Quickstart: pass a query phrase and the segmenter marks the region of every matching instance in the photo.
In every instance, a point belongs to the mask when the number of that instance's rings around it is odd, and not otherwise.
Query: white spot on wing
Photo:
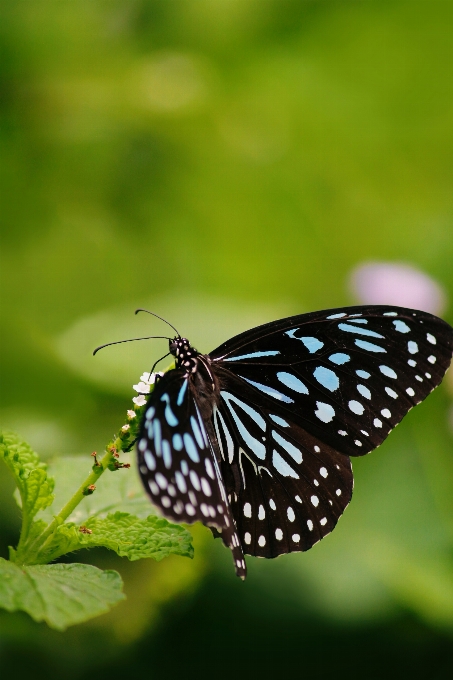
[[[147,450],[144,455],[145,462],[149,470],[153,471],[156,467],[156,462],[154,457],[151,452]]]
[[[348,404],[350,410],[354,413],[358,415],[362,415],[365,409],[363,405],[355,400],[351,400]]]
[[[356,370],[356,374],[360,377],[364,379],[368,379],[369,378],[371,374],[365,371],[361,370]]]
[[[148,480],[150,481],[148,483],[151,491],[155,496],[159,494],[160,492],[158,485],[152,480]]]
[[[183,495],[187,492],[187,487],[185,479],[181,472],[177,471],[175,473],[175,480],[178,487],[178,488]]]
[[[371,399],[371,393],[369,389],[365,386],[361,384],[358,384],[357,387],[357,391],[364,397],[369,400]]]
[[[215,478],[215,473],[211,462],[209,458],[206,458],[205,461],[205,468],[207,473],[210,478],[214,480]]]
[[[395,327],[396,331],[400,332],[401,333],[406,333],[410,332],[410,328],[404,321],[398,320],[394,320],[393,323]]]
[[[168,483],[166,478],[159,472],[157,472],[155,476],[156,481],[159,486],[162,490],[166,489]]]
[[[201,486],[203,493],[207,496],[211,496],[212,493],[211,488],[208,481],[204,478],[201,478]]]
[[[335,411],[332,406],[323,402],[318,401],[316,402],[317,410],[315,410],[315,414],[322,422],[327,423],[332,421],[335,415]]]
[[[201,487],[199,478],[195,470],[190,470],[189,477],[193,487],[194,487],[196,491],[200,491]]]
[[[397,375],[395,371],[389,367],[385,365],[380,365],[379,368],[382,374],[393,379],[397,379]]]

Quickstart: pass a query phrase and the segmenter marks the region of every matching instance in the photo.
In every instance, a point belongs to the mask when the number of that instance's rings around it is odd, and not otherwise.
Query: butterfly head
[[[176,367],[178,368],[182,367],[187,368],[188,372],[195,372],[197,369],[197,357],[199,353],[195,348],[191,346],[187,338],[180,337],[176,337],[168,343],[170,352],[176,359]]]

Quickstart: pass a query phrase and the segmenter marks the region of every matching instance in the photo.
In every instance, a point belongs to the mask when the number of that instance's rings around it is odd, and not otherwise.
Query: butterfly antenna
[[[135,315],[139,312],[145,312],[163,321],[173,329],[177,334],[180,339],[181,336],[177,329],[170,323],[162,317],[148,310],[141,308],[135,310]]]
[[[155,362],[150,372],[150,375],[152,375],[157,364],[171,354],[170,353],[169,351],[167,354],[163,356]]]
[[[136,338],[119,341],[111,342],[100,346],[96,348],[93,352],[93,356],[100,350],[108,346],[135,341],[149,339],[166,339],[170,341],[173,339],[166,336],[148,336],[146,337]]]

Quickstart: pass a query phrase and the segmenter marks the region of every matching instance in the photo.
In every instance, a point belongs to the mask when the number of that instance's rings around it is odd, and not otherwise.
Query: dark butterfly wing
[[[142,481],[153,502],[162,512],[164,516],[176,522],[192,523],[198,520],[220,532],[225,543],[232,551],[237,574],[244,579],[246,572],[246,566],[214,451],[204,425],[193,391],[192,378],[184,376],[185,370],[176,369],[168,372],[160,379],[149,398],[138,441],[138,463]]]
[[[453,328],[430,314],[399,308],[375,306],[329,310],[285,319],[253,329],[228,341],[209,355],[221,384],[221,403],[212,417],[223,458],[222,471],[245,552],[269,557],[293,550],[306,550],[332,529],[349,501],[352,491],[352,476],[348,456],[363,455],[378,446],[410,409],[424,399],[441,381],[451,361],[453,344]]]
[[[332,530],[351,498],[353,482],[350,460],[309,433],[286,416],[277,415],[278,410],[256,395],[253,389],[232,374],[220,369],[218,373],[222,383],[221,404],[214,410],[213,421],[222,459],[221,468],[239,534],[245,553],[262,557],[274,557],[287,552],[307,550]]]

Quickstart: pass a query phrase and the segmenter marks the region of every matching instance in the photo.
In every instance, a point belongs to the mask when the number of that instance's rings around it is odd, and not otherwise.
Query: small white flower
[[[147,403],[145,402],[147,401],[143,394],[141,394],[138,396],[133,398],[132,401],[138,406],[142,406]]]
[[[135,411],[130,409],[130,410],[127,411],[127,414],[128,418],[132,419],[136,417],[136,415]]]
[[[130,425],[128,424],[124,424],[126,425],[122,426],[121,430],[122,432],[126,432],[130,429]]]
[[[150,385],[142,381],[137,384],[133,385],[133,389],[140,394],[148,394],[150,391]]]
[[[154,383],[154,379],[153,379],[155,374],[150,374],[149,372],[144,372],[140,378],[140,381],[144,382],[148,384],[152,384]]]

